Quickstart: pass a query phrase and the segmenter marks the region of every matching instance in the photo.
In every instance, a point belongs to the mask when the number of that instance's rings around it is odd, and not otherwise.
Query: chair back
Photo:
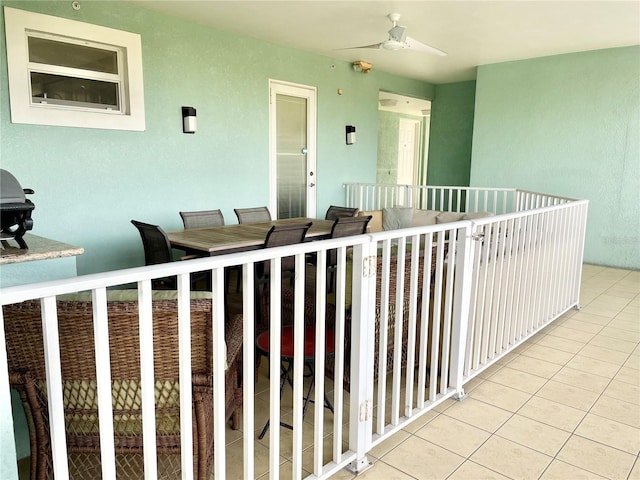
[[[271,215],[267,207],[263,206],[264,207],[255,207],[249,208],[233,209],[238,219],[238,223],[253,223],[270,222],[272,219]]]
[[[335,220],[341,217],[355,217],[358,212],[358,208],[353,208],[338,206],[331,205],[328,209],[326,213],[325,220]]]
[[[373,216],[368,216],[348,217],[344,216],[342,217],[338,217],[333,223],[331,231],[331,238],[337,238],[355,235],[360,235],[366,232],[367,225]],[[337,249],[332,249],[327,251],[327,267],[334,267],[337,263]]]
[[[268,248],[295,244],[303,242],[312,223],[301,224],[272,226],[268,232],[265,239],[264,248]],[[282,271],[293,271],[295,267],[295,260],[293,256],[282,258],[281,265]],[[256,263],[258,277],[266,277],[269,273],[270,265],[269,261]]]
[[[224,226],[224,218],[220,209],[215,210],[195,211],[183,211],[179,212],[185,229],[198,228],[202,228],[220,226]]]
[[[166,234],[159,226],[131,220],[131,223],[139,230],[143,245],[145,257],[145,265],[151,265],[171,262],[173,260],[170,243]]]

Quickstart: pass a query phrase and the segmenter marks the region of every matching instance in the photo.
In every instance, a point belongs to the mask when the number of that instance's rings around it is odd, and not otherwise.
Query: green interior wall
[[[437,85],[435,89],[435,94],[432,104],[429,149],[428,153],[427,184],[434,185],[468,186],[471,166],[471,158],[473,131],[475,93],[476,81],[471,81]]]
[[[376,174],[378,119],[378,91],[384,90],[421,98],[433,98],[434,85],[377,71],[365,75],[354,71],[349,62],[278,46],[152,12],[126,2],[104,1],[83,2],[81,10],[75,12],[68,1],[1,1],[2,5],[83,21],[141,34],[145,93],[146,131],[137,132],[11,124],[9,108],[4,21],[1,17],[0,114],[0,165],[14,174],[23,186],[35,189],[34,233],[86,248],[77,261],[79,274],[111,270],[143,264],[142,245],[131,218],[157,224],[168,230],[182,228],[178,211],[220,208],[228,222],[235,223],[233,208],[268,204],[268,81],[274,79],[318,87],[317,212],[322,217],[328,205],[344,203],[343,182],[375,182]],[[197,108],[198,131],[194,136],[181,133],[181,108],[183,104]],[[344,138],[344,125],[357,126],[357,144],[346,146]]]
[[[640,47],[636,46],[548,57],[479,67],[478,71],[471,176],[471,185],[521,188],[590,200],[585,250],[585,262],[636,269],[640,267]]]

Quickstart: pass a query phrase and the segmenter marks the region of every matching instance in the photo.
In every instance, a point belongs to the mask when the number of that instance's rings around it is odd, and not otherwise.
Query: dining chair
[[[170,241],[162,228],[157,225],[150,224],[134,220],[130,221],[138,230],[142,240],[145,258],[145,265],[152,265],[173,262],[173,257]],[[205,282],[204,290],[210,290],[211,285],[210,274],[203,272],[191,274],[191,284],[193,290],[197,290],[200,282]],[[177,289],[177,277],[165,277],[167,278],[153,279],[152,284],[154,289]],[[185,260],[198,257],[195,255],[182,256],[180,260]]]
[[[345,216],[340,216],[335,219],[331,229],[330,238],[338,238],[355,235],[360,235],[365,233],[368,224],[372,217],[373,216],[359,216],[355,217]],[[327,271],[327,275],[328,291],[333,291],[335,280],[334,275],[337,264],[337,249],[331,249],[327,251],[327,259],[326,263]],[[315,253],[310,253],[307,257],[307,263],[317,265],[317,257]]]
[[[180,211],[179,213],[182,219],[183,223],[185,229],[198,228],[202,228],[218,226],[222,226],[225,224],[223,215],[220,209],[214,210],[192,211]]]
[[[192,211],[180,211],[179,213],[182,219],[185,230],[195,228],[203,228],[221,226],[225,226],[224,217],[220,209],[214,210]],[[235,271],[236,283],[236,292],[240,292],[242,277],[242,266],[233,266],[225,268],[225,273],[226,277],[225,282],[227,286],[227,290],[230,283],[230,275],[231,271]]]
[[[266,206],[261,207],[244,208],[233,209],[238,219],[238,223],[242,224],[245,223],[253,223],[270,222],[272,219],[270,212]]]
[[[268,231],[265,239],[264,248],[268,248],[302,243],[305,239],[307,233],[312,224],[312,222],[304,224],[300,224],[273,226]],[[255,264],[257,278],[260,283],[264,283],[269,276],[270,264],[269,260],[263,262],[259,262]],[[295,267],[295,256],[283,257],[281,261],[281,268],[283,273],[293,274]]]
[[[357,215],[359,208],[352,208],[332,205],[328,208],[325,217],[326,220],[335,220],[340,217],[354,217]]]

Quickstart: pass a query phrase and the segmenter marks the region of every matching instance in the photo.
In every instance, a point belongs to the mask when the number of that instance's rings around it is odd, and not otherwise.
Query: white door
[[[270,210],[274,218],[316,217],[316,88],[281,82],[270,80]]]
[[[403,185],[412,185],[417,183],[417,175],[419,167],[420,135],[420,121],[402,118],[399,121],[398,163],[397,183]]]

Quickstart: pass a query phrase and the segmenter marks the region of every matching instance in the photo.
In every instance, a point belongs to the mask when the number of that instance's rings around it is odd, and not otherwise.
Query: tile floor
[[[585,265],[583,271],[580,311],[569,312],[466,386],[469,396],[461,402],[450,400],[420,422],[398,433],[371,451],[373,467],[358,478],[369,479],[447,479],[451,480],[508,479],[574,480],[581,479],[640,479],[640,272]],[[356,478],[344,470],[332,478],[338,479]]]
[[[388,480],[430,479],[467,480],[494,479],[514,479],[569,480],[606,478],[615,480],[640,479],[640,272],[585,265],[583,271],[580,311],[572,310],[466,385],[469,396],[461,402],[449,400],[376,447],[370,454],[373,467],[357,478]],[[256,445],[256,454],[268,463],[268,436]],[[282,452],[281,479],[290,477],[291,465],[286,452]],[[332,477],[337,480],[356,478],[344,469]],[[228,461],[230,479],[242,474]],[[256,472],[262,480],[268,478],[268,473],[258,471],[260,460],[256,459]],[[260,411],[260,401],[267,409],[268,403],[258,394],[256,412]],[[305,439],[304,447],[310,449],[312,439]],[[281,428],[284,444],[289,431]]]

